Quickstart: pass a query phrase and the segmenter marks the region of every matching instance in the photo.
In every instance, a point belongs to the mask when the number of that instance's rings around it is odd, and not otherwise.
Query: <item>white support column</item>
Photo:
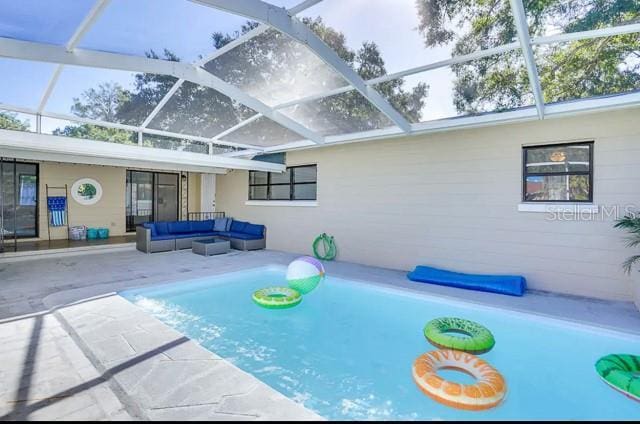
[[[527,70],[531,88],[534,96],[537,111],[539,119],[544,119],[544,99],[541,86],[531,42],[526,15],[522,0],[510,0],[511,7],[514,20],[522,50]]]
[[[299,20],[293,17],[284,9],[259,0],[190,0],[196,3],[205,5],[249,18],[268,25],[304,44],[328,65],[338,73],[367,99],[373,105],[377,108],[406,133],[411,132],[411,124],[385,99],[374,89],[366,85],[362,78],[328,46],[308,27]]]
[[[216,175],[212,174],[202,173],[201,176],[201,212],[215,212],[216,187]]]

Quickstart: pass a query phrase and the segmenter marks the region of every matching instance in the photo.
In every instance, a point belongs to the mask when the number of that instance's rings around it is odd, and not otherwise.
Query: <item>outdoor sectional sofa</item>
[[[146,223],[136,227],[136,246],[138,250],[147,253],[185,249],[192,247],[192,241],[201,240],[213,237],[219,237],[230,241],[231,248],[241,250],[257,250],[266,248],[266,226],[235,220],[228,218],[220,218],[214,220],[192,221],[158,222]]]

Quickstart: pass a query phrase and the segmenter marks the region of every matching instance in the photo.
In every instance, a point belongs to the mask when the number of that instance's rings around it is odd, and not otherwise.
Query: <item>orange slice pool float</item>
[[[506,395],[506,383],[502,375],[494,368],[485,361],[472,354],[453,350],[435,350],[422,355],[415,360],[412,371],[414,380],[420,390],[433,399],[445,405],[459,409],[479,411],[492,408],[500,404]],[[478,381],[474,384],[461,384],[446,380],[438,375],[438,370],[447,369],[460,371],[470,375]]]

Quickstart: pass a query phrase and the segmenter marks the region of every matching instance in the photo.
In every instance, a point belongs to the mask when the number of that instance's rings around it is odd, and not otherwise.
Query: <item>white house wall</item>
[[[621,263],[631,253],[625,246],[624,233],[613,228],[614,218],[588,215],[581,220],[551,220],[548,214],[517,211],[521,200],[523,145],[594,139],[594,201],[602,211],[634,205],[640,208],[640,109],[620,111],[387,140],[294,151],[287,154],[287,165],[318,164],[318,203],[317,207],[247,206],[248,172],[236,170],[217,177],[217,208],[236,218],[267,225],[267,248],[310,254],[313,238],[324,231],[336,237],[340,260],[405,270],[421,263],[464,272],[521,274],[527,277],[530,288],[611,299],[630,299],[630,278],[621,271]]]

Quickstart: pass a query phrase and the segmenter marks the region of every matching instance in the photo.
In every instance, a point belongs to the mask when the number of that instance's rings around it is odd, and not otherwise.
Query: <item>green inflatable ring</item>
[[[335,259],[336,255],[336,248],[333,236],[329,236],[325,233],[321,233],[314,241],[312,246],[314,255],[317,259],[324,260],[331,260]],[[324,254],[319,253],[319,247],[322,242]]]
[[[605,383],[632,399],[640,402],[640,356],[628,354],[611,354],[601,358],[596,362],[595,367],[597,372]]]
[[[491,332],[483,326],[475,322],[464,319],[452,317],[445,317],[432,320],[424,327],[424,335],[429,342],[440,349],[452,349],[466,352],[474,354],[480,354],[485,353],[491,350],[495,344],[495,340]],[[456,333],[468,336],[463,338],[450,334]]]
[[[269,309],[284,309],[293,307],[299,304],[302,300],[301,294],[297,291],[288,287],[268,287],[255,291],[252,296],[253,301],[260,306]]]

